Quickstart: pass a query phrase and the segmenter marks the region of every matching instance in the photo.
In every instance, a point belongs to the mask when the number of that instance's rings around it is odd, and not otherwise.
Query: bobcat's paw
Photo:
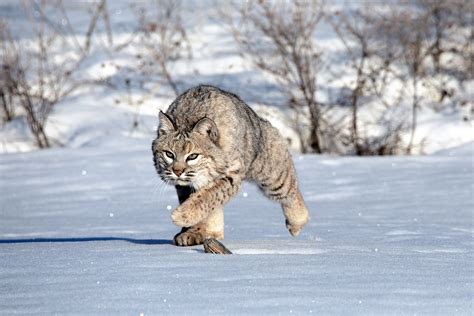
[[[174,224],[180,227],[190,227],[195,225],[199,223],[200,219],[196,217],[195,210],[191,209],[188,207],[186,207],[186,202],[178,207],[172,212],[171,217]]]
[[[191,246],[198,245],[202,244],[204,240],[204,236],[199,232],[195,231],[186,231],[176,235],[174,238],[174,244],[177,246]]]
[[[306,222],[301,225],[292,224],[291,225],[287,219],[286,222],[286,226],[292,236],[294,237],[298,236],[306,223]]]

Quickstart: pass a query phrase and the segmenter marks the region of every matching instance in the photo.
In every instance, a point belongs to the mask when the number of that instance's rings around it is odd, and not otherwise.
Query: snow
[[[253,185],[247,184],[226,207],[226,237],[223,243],[235,254],[227,256],[205,254],[201,246],[182,248],[171,245],[171,238],[179,230],[171,223],[169,206],[175,207],[178,203],[173,187],[164,186],[155,174],[148,142],[138,139],[124,139],[114,145],[85,148],[62,148],[0,156],[1,194],[0,207],[0,314],[94,314],[159,315],[168,314],[340,314],[363,315],[386,314],[473,315],[473,299],[473,144],[430,156],[368,158],[318,156],[294,156],[303,193],[313,218],[299,237],[293,238],[287,233],[279,206],[265,199]]]

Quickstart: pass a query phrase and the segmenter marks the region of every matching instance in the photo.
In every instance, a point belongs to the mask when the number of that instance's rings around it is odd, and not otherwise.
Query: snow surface
[[[320,156],[294,156],[303,193],[313,218],[299,237],[293,238],[287,233],[279,206],[265,199],[254,185],[246,185],[226,208],[226,237],[224,244],[235,253],[228,256],[205,254],[201,246],[182,248],[171,245],[171,238],[178,230],[171,222],[167,206],[175,207],[178,202],[172,187],[164,186],[155,174],[148,141],[124,138],[109,146],[53,149],[35,152],[0,155],[0,314],[154,315],[177,314],[258,314],[429,315],[473,315],[473,175],[473,144],[435,155],[418,157],[359,158]]]
[[[254,185],[247,184],[226,207],[226,246],[235,253],[229,256],[205,254],[202,247],[179,248],[170,243],[178,228],[171,223],[170,212],[178,203],[174,189],[161,183],[154,170],[150,148],[155,133],[158,110],[167,108],[174,95],[166,85],[148,95],[136,88],[128,94],[123,86],[114,89],[98,86],[85,87],[56,105],[46,127],[49,136],[65,147],[36,151],[22,117],[0,127],[0,153],[0,162],[0,314],[81,315],[249,314],[436,315],[472,315],[474,287],[473,232],[474,188],[472,121],[463,122],[463,112],[439,113],[425,109],[420,114],[418,138],[429,137],[424,144],[424,152],[437,154],[417,157],[378,157],[366,158],[294,155],[303,193],[313,219],[299,237],[293,239],[286,230],[280,206],[265,199]],[[181,89],[200,83],[214,84],[237,93],[261,115],[267,118],[290,140],[295,151],[299,143],[288,113],[276,105],[284,103],[284,97],[275,86],[240,57],[230,35],[209,9],[209,2],[194,1],[184,20],[190,27],[188,34],[193,48],[193,60],[180,60],[172,70]],[[103,51],[98,44],[79,70],[79,76],[120,81],[129,75],[124,69],[133,68],[134,50]],[[119,44],[129,37],[136,21],[126,1],[108,1],[115,41]],[[27,43],[31,36],[29,23],[18,1],[4,0],[0,3],[0,18],[9,21],[15,34]],[[89,2],[66,2],[72,23],[87,26],[87,16],[83,13]],[[329,33],[321,38],[327,50],[334,46],[334,36]],[[134,119],[140,124],[132,129]]]

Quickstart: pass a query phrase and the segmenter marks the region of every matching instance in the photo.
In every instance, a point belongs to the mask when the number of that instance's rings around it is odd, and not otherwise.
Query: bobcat
[[[309,214],[298,187],[297,178],[293,163],[285,142],[276,129],[267,121],[259,117],[251,108],[235,95],[212,86],[201,85],[185,91],[170,105],[166,113],[160,111],[158,134],[152,145],[155,168],[164,182],[175,186],[180,204],[172,213],[171,217],[174,223],[183,229],[173,238],[176,246],[189,246],[201,244],[207,238],[224,239],[224,220],[223,205],[238,193],[244,179],[255,182],[267,197],[281,204],[289,232],[294,236],[298,235],[303,227],[309,220]]]

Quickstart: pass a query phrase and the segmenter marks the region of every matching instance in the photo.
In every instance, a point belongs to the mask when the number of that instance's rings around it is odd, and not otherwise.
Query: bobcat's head
[[[159,120],[158,137],[153,141],[152,145],[155,167],[159,175],[164,182],[172,185],[191,186],[197,189],[205,186],[219,175],[220,164],[222,166],[222,150],[218,147],[219,133],[217,127],[213,120],[206,118],[202,118],[193,126],[180,126],[178,128],[172,118],[166,114],[160,111]]]

